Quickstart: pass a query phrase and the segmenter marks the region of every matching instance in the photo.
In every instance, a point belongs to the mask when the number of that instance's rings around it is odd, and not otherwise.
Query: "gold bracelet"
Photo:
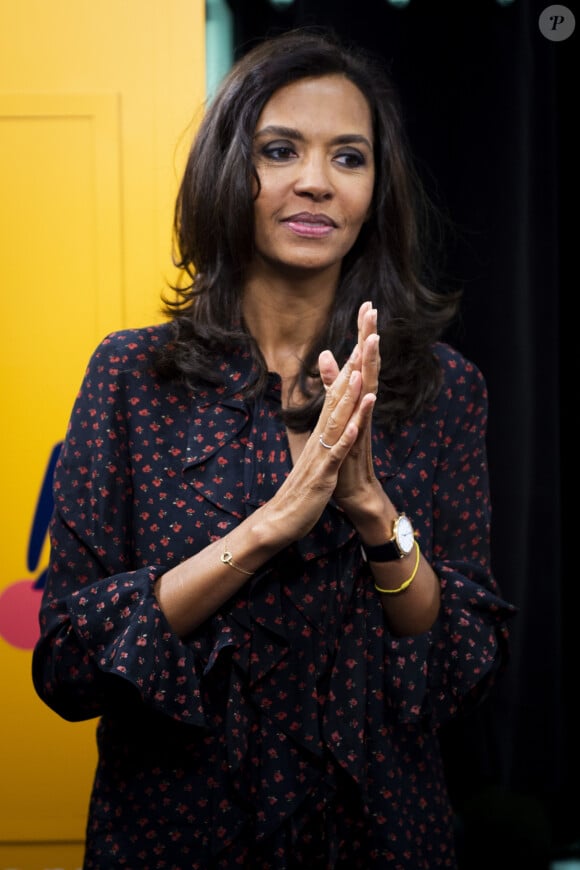
[[[375,588],[381,593],[386,594],[396,594],[401,592],[408,588],[415,578],[418,570],[420,559],[420,550],[418,542],[415,539],[416,555],[416,562],[411,576],[396,589],[384,589],[375,584]]]
[[[225,547],[223,552],[220,557],[221,562],[228,565],[232,568],[245,575],[252,576],[255,572],[246,570],[239,565],[234,562],[232,553]]]

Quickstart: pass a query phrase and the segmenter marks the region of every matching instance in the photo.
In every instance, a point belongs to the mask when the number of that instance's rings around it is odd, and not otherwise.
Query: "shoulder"
[[[438,342],[432,348],[442,370],[442,384],[439,396],[432,410],[440,421],[446,420],[445,427],[453,426],[485,428],[487,424],[488,410],[488,394],[486,381],[482,372],[478,366],[459,351],[446,343]]]
[[[457,393],[461,393],[467,390],[475,389],[487,392],[486,383],[483,373],[477,365],[452,346],[443,342],[438,342],[433,345],[433,352],[441,368],[443,379],[443,389]]]
[[[145,327],[114,331],[105,336],[96,347],[92,355],[93,361],[98,359],[102,363],[123,370],[147,367],[154,359],[159,350],[170,340],[171,328],[169,322]]]
[[[99,414],[103,414],[103,407],[107,408],[107,419],[119,412],[122,406],[137,409],[142,415],[154,415],[160,402],[171,402],[172,407],[186,403],[186,396],[181,385],[162,378],[157,371],[157,353],[171,340],[172,332],[170,323],[113,331],[105,336],[94,349],[87,364],[76,399],[76,412],[85,417],[89,408],[99,406]]]
[[[85,392],[97,391],[103,397],[107,394],[111,397],[121,389],[132,391],[144,388],[147,383],[151,388],[159,389],[160,381],[156,368],[157,354],[171,338],[171,323],[163,323],[158,325],[113,331],[105,336],[94,349],[86,366],[82,384]]]
[[[102,381],[111,380],[119,381],[126,375],[133,375],[138,378],[147,377],[155,377],[155,365],[158,352],[171,340],[171,323],[163,323],[157,325],[113,331],[105,336],[92,352],[86,369],[85,378]]]

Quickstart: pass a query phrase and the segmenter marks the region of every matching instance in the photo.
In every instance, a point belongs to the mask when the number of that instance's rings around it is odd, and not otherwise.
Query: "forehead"
[[[280,124],[301,129],[311,126],[319,127],[331,125],[352,132],[362,133],[372,140],[372,123],[370,107],[366,98],[356,85],[343,75],[335,75],[304,78],[286,85],[274,92],[263,108],[257,123],[257,132],[264,126]]]

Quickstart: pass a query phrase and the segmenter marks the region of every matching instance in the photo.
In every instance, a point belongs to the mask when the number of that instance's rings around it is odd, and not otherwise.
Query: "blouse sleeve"
[[[197,725],[204,725],[199,679],[206,661],[194,642],[184,643],[170,628],[153,593],[153,583],[168,567],[152,559],[151,564],[131,563],[135,531],[132,518],[132,479],[126,404],[128,392],[121,386],[130,367],[118,349],[124,343],[114,336],[107,337],[92,355],[76,400],[55,471],[53,488],[55,505],[50,527],[51,556],[39,615],[40,636],[33,652],[32,674],[35,690],[45,703],[64,718],[73,721],[100,716],[109,704],[115,704],[129,685],[149,705],[177,719]],[[133,369],[130,376],[140,378],[139,372]]]
[[[427,721],[431,727],[438,727],[461,710],[465,711],[485,698],[507,662],[509,654],[508,620],[517,609],[503,599],[491,567],[490,548],[491,512],[486,445],[488,398],[484,377],[476,366],[453,352],[443,360],[446,375],[434,431],[438,432],[437,443],[432,444],[435,468],[432,484],[432,530],[425,529],[420,541],[423,551],[431,563],[441,583],[441,605],[438,618],[431,631],[417,638],[391,638],[388,647],[388,672],[393,676],[391,698],[399,711],[399,718],[409,722]],[[414,505],[411,499],[407,509],[414,515]]]

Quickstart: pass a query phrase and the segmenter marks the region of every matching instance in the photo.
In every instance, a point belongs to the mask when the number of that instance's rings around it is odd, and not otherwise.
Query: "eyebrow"
[[[273,135],[284,138],[300,141],[304,141],[305,137],[299,130],[283,126],[274,125],[270,125],[260,130],[256,131],[254,138],[258,138]],[[362,144],[372,151],[372,147],[367,137],[360,134],[346,133],[335,137],[331,140],[330,145]]]

